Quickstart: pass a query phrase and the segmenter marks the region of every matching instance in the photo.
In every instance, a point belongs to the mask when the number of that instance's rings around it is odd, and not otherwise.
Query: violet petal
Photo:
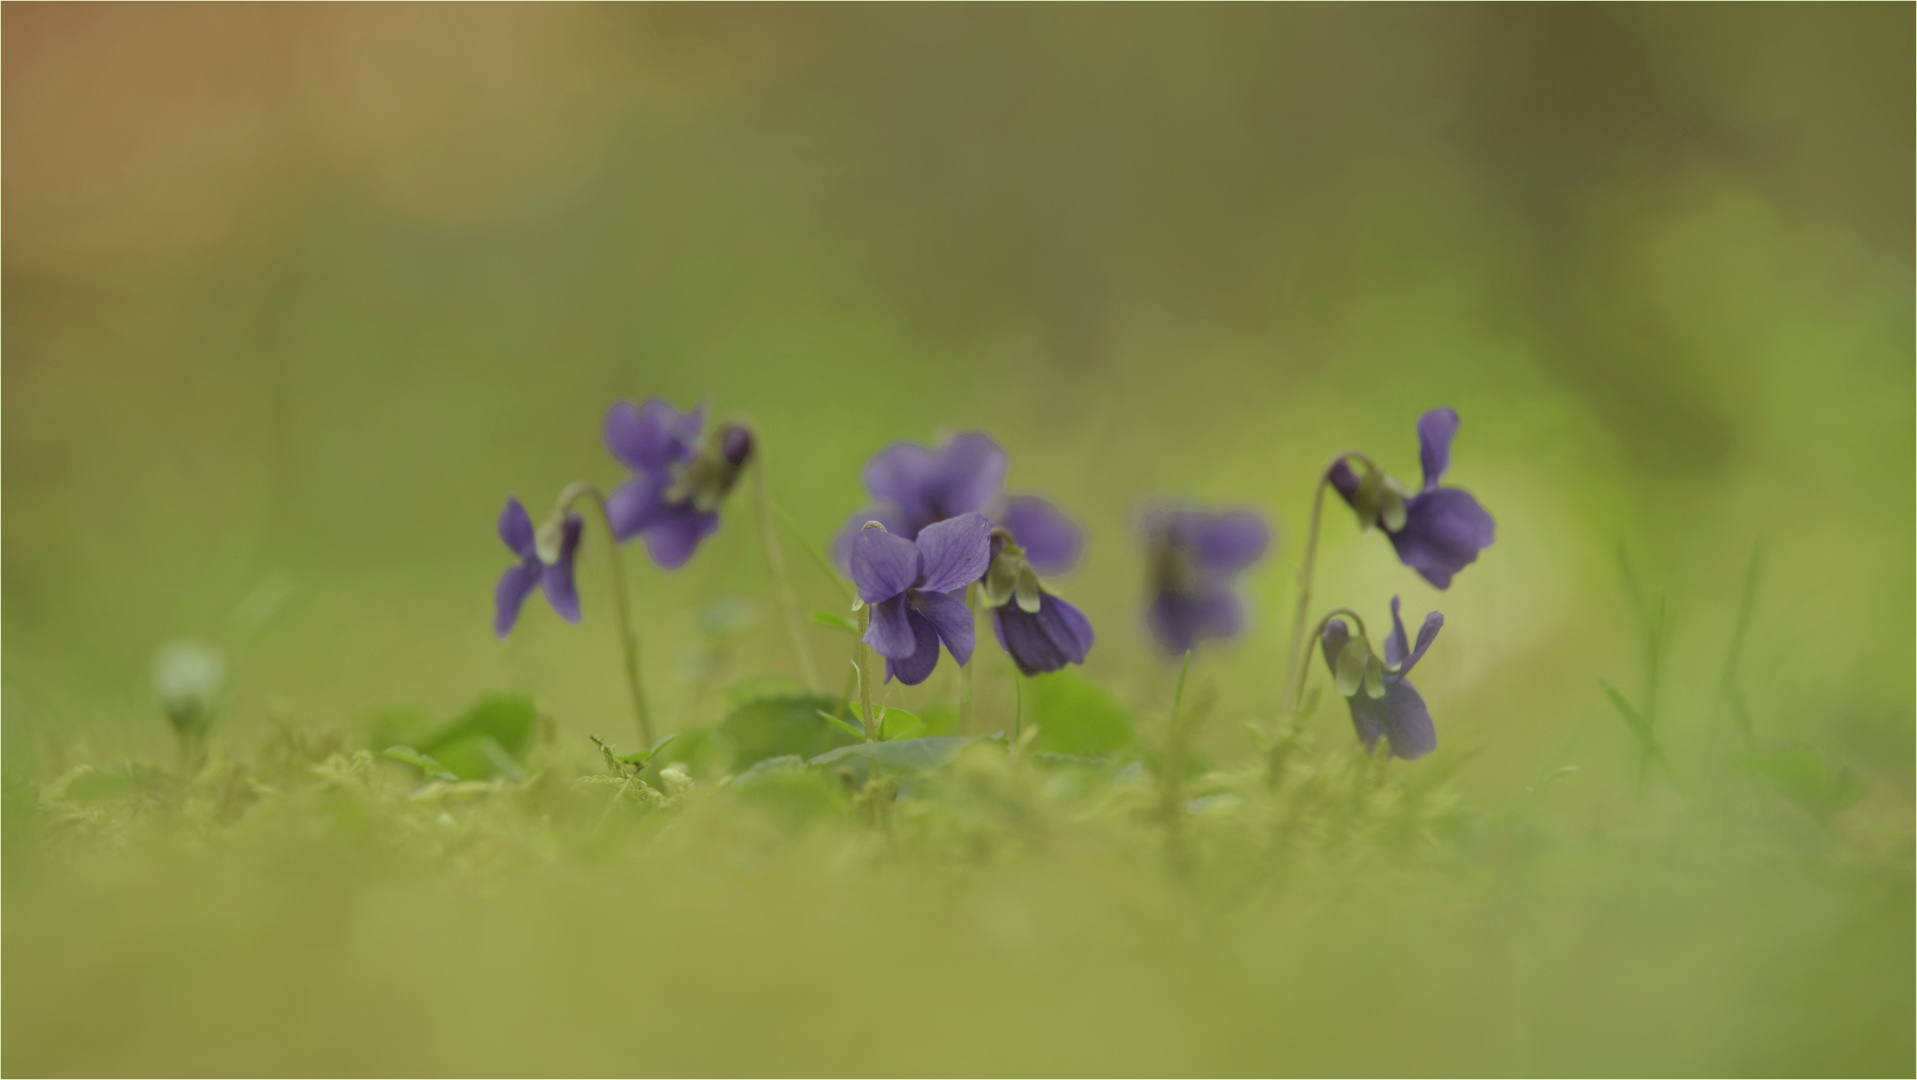
[[[975,647],[975,630],[973,613],[958,594],[914,589],[910,606],[914,614],[921,616],[933,625],[942,641],[960,666],[967,663],[971,657]]]
[[[981,514],[973,512],[933,523],[922,529],[917,540],[920,579],[917,584],[924,591],[943,593],[962,588],[982,578],[989,564],[991,523]]]
[[[1084,535],[1080,527],[1048,501],[1034,496],[1014,496],[1006,499],[999,521],[1024,551],[1028,563],[1042,575],[1050,576],[1068,573],[1075,565],[1083,549]]]
[[[913,653],[905,658],[887,658],[887,679],[896,679],[904,685],[916,685],[925,681],[936,667],[940,648],[937,630],[930,621],[908,608],[906,612],[916,643]]]
[[[854,541],[850,563],[851,574],[862,598],[869,604],[896,597],[915,584],[919,577],[920,559],[918,548],[910,541],[882,529],[863,529]]]
[[[1449,466],[1450,445],[1460,425],[1459,415],[1449,407],[1427,411],[1418,421],[1417,428],[1420,441],[1420,455],[1423,472],[1423,491],[1428,492],[1436,488]]]

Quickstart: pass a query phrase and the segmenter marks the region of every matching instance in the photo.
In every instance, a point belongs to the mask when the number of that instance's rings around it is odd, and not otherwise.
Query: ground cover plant
[[[1910,9],[606,8],[0,8],[9,75],[0,792],[0,1072],[27,1075],[1908,1075],[1917,1069],[1913,800]]]

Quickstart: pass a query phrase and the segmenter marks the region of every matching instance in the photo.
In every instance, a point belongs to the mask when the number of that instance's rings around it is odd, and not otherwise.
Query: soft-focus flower
[[[550,563],[541,557],[533,524],[526,510],[516,498],[510,498],[498,522],[499,537],[521,561],[502,574],[495,591],[496,610],[495,631],[499,638],[505,638],[514,626],[523,602],[535,587],[541,588],[554,611],[569,622],[577,624],[581,619],[580,604],[574,581],[574,561],[583,523],[577,515],[568,515]]]
[[[1043,589],[1038,579],[1036,562],[1006,527],[992,530],[990,563],[982,581],[980,594],[985,604],[993,609],[995,634],[1022,674],[1031,675],[1058,670],[1068,663],[1082,663],[1095,640],[1089,620],[1074,606]]]
[[[637,407],[626,401],[613,406],[605,420],[604,437],[610,452],[633,473],[633,479],[616,489],[607,499],[607,510],[615,538],[622,542],[643,535],[651,559],[662,568],[673,569],[683,565],[719,524],[717,507],[736,481],[753,448],[751,431],[740,424],[723,424],[702,447],[703,406],[683,414],[661,399],[652,399]]]
[[[968,513],[923,527],[915,541],[893,534],[877,521],[864,526],[853,544],[851,572],[862,602],[870,607],[870,623],[863,640],[887,660],[887,680],[894,678],[907,685],[921,684],[937,666],[941,641],[961,666],[969,661],[975,642],[972,613],[963,600],[963,589],[983,576],[989,564],[991,523],[979,513]]]
[[[1007,453],[986,434],[971,432],[950,437],[936,448],[905,442],[894,443],[872,457],[861,474],[872,504],[849,518],[834,541],[834,555],[841,566],[849,566],[852,546],[866,521],[878,520],[894,535],[913,540],[925,526],[969,512],[980,512],[1011,533],[1035,568],[1049,575],[1069,573],[1083,549],[1083,531],[1048,501],[1032,496],[1001,497],[1009,460]]]
[[[1477,559],[1480,551],[1495,542],[1495,522],[1471,494],[1461,489],[1438,486],[1449,466],[1450,444],[1461,422],[1455,410],[1444,408],[1425,413],[1418,422],[1424,483],[1420,491],[1412,494],[1379,473],[1361,477],[1343,458],[1331,467],[1330,480],[1367,525],[1380,524],[1403,562],[1438,588],[1447,589],[1454,575]]]
[[[215,646],[195,641],[175,641],[165,645],[156,652],[152,664],[152,682],[155,695],[165,714],[184,737],[205,728],[210,722],[225,684],[227,665],[221,652]]]
[[[1173,655],[1183,654],[1205,638],[1229,638],[1239,632],[1243,619],[1242,603],[1232,587],[1237,576],[1263,556],[1270,542],[1269,528],[1259,516],[1247,511],[1212,512],[1193,509],[1173,509],[1150,512],[1143,522],[1151,596],[1147,613],[1148,624],[1161,644]]]
[[[1391,755],[1411,761],[1432,752],[1437,743],[1433,721],[1421,696],[1406,677],[1435,639],[1443,624],[1443,615],[1435,611],[1428,614],[1413,647],[1409,645],[1401,619],[1399,598],[1393,597],[1391,607],[1393,628],[1385,643],[1385,659],[1380,666],[1362,639],[1354,641],[1343,619],[1330,619],[1322,633],[1323,653],[1348,702],[1356,734],[1369,752],[1381,737],[1387,740]],[[1340,676],[1341,656],[1350,647],[1353,655],[1342,660],[1347,672]],[[1360,675],[1352,669],[1360,664],[1369,671]]]

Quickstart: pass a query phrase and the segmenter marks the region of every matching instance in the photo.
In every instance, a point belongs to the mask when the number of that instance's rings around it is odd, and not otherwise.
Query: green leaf
[[[616,757],[617,761],[628,764],[644,765],[677,738],[676,734],[669,734],[658,740],[649,748],[627,755]]]
[[[964,736],[941,736],[877,743],[861,743],[840,748],[811,758],[812,765],[827,765],[852,756],[860,756],[879,763],[902,769],[921,770],[938,767],[953,761],[964,747],[977,739]]]
[[[537,710],[530,699],[513,695],[494,695],[482,699],[460,717],[418,746],[420,753],[435,758],[449,771],[464,780],[484,779],[497,774],[524,774],[520,762],[531,743],[539,721]]]
[[[880,737],[882,741],[893,741],[906,739],[926,728],[925,722],[917,715],[901,709],[889,708],[884,711]]]
[[[1651,731],[1639,713],[1623,696],[1617,689],[1604,680],[1600,679],[1600,685],[1621,717],[1639,741],[1642,749],[1649,754],[1661,756],[1661,752]]]
[[[860,634],[857,624],[847,616],[832,611],[816,611],[811,614],[811,619],[818,624],[844,631],[856,637]]]
[[[731,770],[739,773],[760,760],[790,755],[809,758],[852,741],[862,740],[862,734],[856,736],[829,722],[821,713],[842,718],[856,731],[856,723],[835,697],[811,694],[787,694],[748,701],[735,707],[714,731],[730,752]]]
[[[1809,748],[1787,748],[1773,751],[1748,751],[1734,755],[1729,761],[1735,769],[1778,794],[1822,823],[1862,799],[1868,791],[1862,781],[1848,768],[1834,768]]]
[[[1363,639],[1354,637],[1347,641],[1339,652],[1334,670],[1337,689],[1346,699],[1355,696],[1364,681],[1367,666],[1372,659],[1370,648]]]
[[[427,778],[453,781],[459,779],[439,762],[433,758],[405,745],[395,745],[384,750],[383,755],[387,757],[419,768]]]
[[[831,724],[840,729],[850,736],[862,742],[865,737],[864,732],[858,727],[847,721],[821,710],[817,713]]]
[[[1024,724],[1038,724],[1040,731],[1035,750],[1084,757],[1099,757],[1131,745],[1134,740],[1134,725],[1131,716],[1117,705],[1101,687],[1069,670],[1024,679]]]

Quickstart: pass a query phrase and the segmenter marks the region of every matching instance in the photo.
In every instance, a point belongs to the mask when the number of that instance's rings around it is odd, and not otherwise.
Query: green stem
[[[556,512],[558,520],[563,522],[575,503],[581,500],[590,502],[597,514],[606,542],[609,559],[609,581],[615,616],[621,638],[624,670],[631,698],[641,746],[651,746],[653,742],[651,723],[641,680],[639,641],[631,616],[620,548],[612,528],[603,494],[592,484],[576,481],[561,492]]]
[[[821,689],[816,663],[806,635],[797,600],[778,539],[762,440],[754,439],[756,485],[759,499],[759,517],[767,561],[778,587],[785,620],[809,690],[816,695]]]
[[[1190,870],[1183,835],[1183,779],[1185,767],[1187,734],[1181,723],[1182,701],[1185,690],[1191,655],[1189,649],[1184,655],[1168,724],[1162,781],[1163,803],[1162,808],[1166,826],[1167,857],[1174,873],[1182,877]]]
[[[857,675],[862,708],[862,721],[868,742],[878,742],[880,735],[873,705],[870,667],[874,653],[864,640],[870,621],[870,606],[861,606],[860,611],[860,636],[857,648]]]
[[[1015,693],[1015,706],[1013,736],[1013,747],[1017,746],[1021,737],[1022,713],[1022,686],[1024,679],[1023,675],[1015,671],[1013,678]]]
[[[1311,637],[1306,635],[1305,630],[1310,610],[1325,492],[1331,485],[1332,472],[1339,464],[1348,460],[1356,460],[1375,472],[1377,467],[1366,455],[1353,451],[1341,451],[1329,460],[1316,487],[1308,526],[1305,556],[1299,572],[1299,590],[1280,705],[1281,719],[1294,716],[1301,703],[1306,662]]]

